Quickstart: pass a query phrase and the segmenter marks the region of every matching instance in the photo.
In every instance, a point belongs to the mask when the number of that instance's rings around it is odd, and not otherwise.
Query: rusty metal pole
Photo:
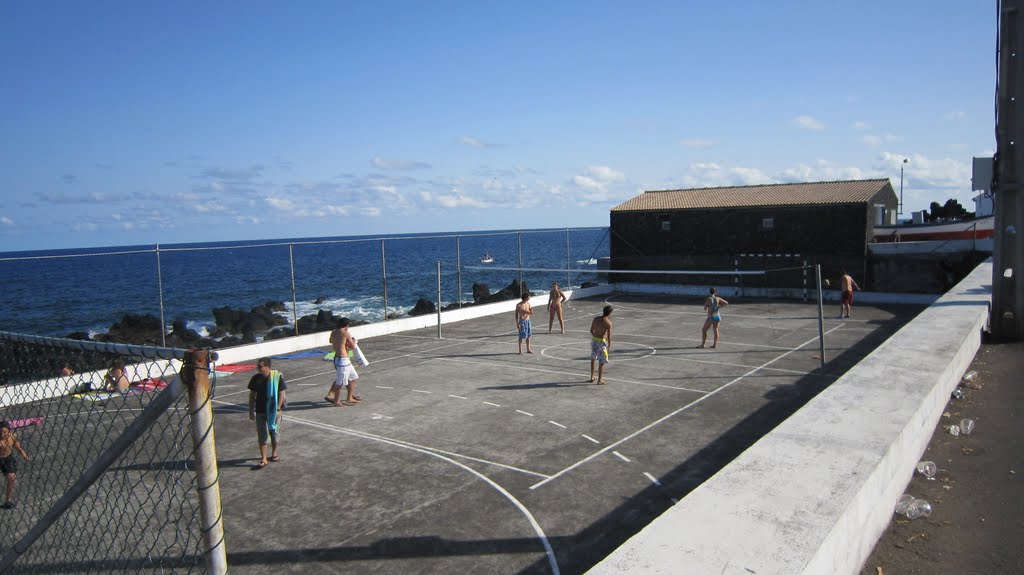
[[[195,457],[196,474],[199,496],[204,546],[208,573],[212,575],[226,575],[228,571],[224,535],[222,507],[221,502],[213,420],[212,399],[209,375],[209,362],[216,359],[215,353],[211,359],[209,350],[195,349],[187,352],[179,375],[188,392],[190,418]]]

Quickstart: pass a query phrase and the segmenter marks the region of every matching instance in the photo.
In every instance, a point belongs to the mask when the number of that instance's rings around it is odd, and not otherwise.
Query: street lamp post
[[[903,207],[903,196],[904,164],[908,163],[908,159],[904,158],[901,164],[900,181],[900,192],[898,214],[901,217],[903,213],[902,209]]]

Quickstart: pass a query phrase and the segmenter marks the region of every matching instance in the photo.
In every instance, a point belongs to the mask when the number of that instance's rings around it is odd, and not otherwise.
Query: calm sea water
[[[214,325],[212,309],[222,307],[248,310],[267,301],[285,301],[289,323],[293,316],[292,269],[298,318],[323,309],[358,320],[379,321],[384,317],[385,271],[388,313],[407,313],[419,298],[437,300],[437,261],[441,262],[442,306],[459,301],[461,271],[461,302],[472,302],[472,283],[486,283],[493,293],[519,278],[519,272],[493,269],[500,267],[545,268],[571,271],[522,271],[522,278],[534,293],[546,292],[553,280],[570,289],[595,278],[596,258],[609,256],[607,227],[503,232],[454,232],[447,234],[277,240],[218,243],[147,246],[0,253],[0,330],[60,337],[75,331],[102,333],[127,313],[161,316],[161,290],[165,323],[180,319],[203,334]],[[486,253],[495,259],[491,264],[480,263]]]

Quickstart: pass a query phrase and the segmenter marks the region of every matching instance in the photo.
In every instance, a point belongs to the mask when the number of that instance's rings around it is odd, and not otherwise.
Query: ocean
[[[420,298],[437,301],[437,261],[441,266],[441,306],[461,301],[472,303],[472,284],[486,284],[492,293],[509,285],[521,272],[494,268],[523,268],[522,278],[534,294],[547,292],[553,280],[568,290],[596,279],[597,259],[609,256],[608,227],[320,238],[305,238],[15,252],[0,252],[0,331],[62,337],[72,332],[103,333],[126,314],[162,316],[168,328],[177,319],[206,336],[215,324],[212,309],[226,307],[246,310],[271,301],[285,302],[287,320],[325,310],[357,320],[376,321],[384,320],[385,278],[388,314],[406,315]],[[488,254],[494,262],[480,262]],[[529,271],[552,268],[563,271]]]

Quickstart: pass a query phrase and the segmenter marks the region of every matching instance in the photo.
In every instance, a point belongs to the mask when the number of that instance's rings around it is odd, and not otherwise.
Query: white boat
[[[481,258],[480,262],[483,263],[492,263],[495,261],[493,257],[488,253],[487,253]]]
[[[960,240],[980,240],[993,238],[994,216],[986,216],[977,219],[965,221],[946,222],[931,224],[909,224],[893,226],[874,226],[874,243],[881,243],[915,241]]]

